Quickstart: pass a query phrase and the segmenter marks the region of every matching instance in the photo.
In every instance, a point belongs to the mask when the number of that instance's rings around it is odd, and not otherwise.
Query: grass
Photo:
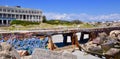
[[[85,28],[94,28],[95,26],[85,23],[80,25],[82,26],[80,27]]]
[[[0,30],[25,30],[38,29],[42,29],[55,28],[62,28],[60,27],[65,28],[63,27],[68,28],[72,27],[72,28],[74,27],[77,28],[75,27],[80,28],[92,28],[96,26],[93,26],[87,23],[80,23],[77,21],[73,22],[60,20],[49,20],[44,23],[41,23],[41,24],[37,22],[24,21],[18,20],[14,20],[11,22],[11,26],[7,27],[0,27]],[[76,23],[77,22],[79,23]]]
[[[80,24],[74,24],[70,25],[72,24],[68,25],[69,24],[65,25],[67,24],[62,24],[56,25],[58,24],[51,25],[53,24],[41,23],[43,24],[35,25],[29,25],[25,26],[21,25],[12,25],[8,27],[0,27],[0,30],[25,30],[38,29],[43,29],[54,28],[58,28],[62,27],[65,28],[71,27],[74,28],[72,27],[79,28],[91,28],[95,27],[91,25],[86,23]]]

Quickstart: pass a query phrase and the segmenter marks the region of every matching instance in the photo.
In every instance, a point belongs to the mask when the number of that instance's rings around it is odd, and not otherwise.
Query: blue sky
[[[16,6],[17,5],[21,6],[25,8],[31,8],[38,9],[42,10],[45,15],[46,15],[48,19],[59,19],[68,20],[79,19],[83,21],[101,21],[106,20],[104,21],[111,20],[109,21],[114,20],[120,20],[120,6],[119,8],[120,4],[120,0],[0,0],[0,5]]]

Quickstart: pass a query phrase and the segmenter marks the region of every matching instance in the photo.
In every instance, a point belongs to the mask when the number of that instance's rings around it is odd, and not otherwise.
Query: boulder
[[[114,30],[110,32],[109,36],[112,37],[117,37],[118,35],[119,33],[120,35],[120,30]]]
[[[14,47],[13,49],[11,45],[5,42],[2,42],[0,45],[0,59],[20,59],[20,58],[19,54],[15,51]]]

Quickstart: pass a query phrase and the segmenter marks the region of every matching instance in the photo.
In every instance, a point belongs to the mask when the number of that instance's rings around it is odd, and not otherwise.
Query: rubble
[[[104,56],[108,59],[111,58],[118,59],[120,59],[120,57],[117,56],[120,54],[120,47],[119,49],[120,45],[120,39],[119,41],[120,36],[117,36],[120,34],[120,30],[113,30],[115,31],[111,31],[109,35],[105,35],[107,34],[103,32],[104,33],[99,33],[99,35],[97,36],[98,37],[89,42],[83,45],[82,46],[82,47],[85,51],[90,53],[93,54]],[[108,57],[109,55],[109,58]],[[114,56],[116,57],[113,57]]]
[[[20,59],[20,57],[18,53],[13,49],[11,45],[5,42],[1,42],[3,43],[0,43],[0,59]]]

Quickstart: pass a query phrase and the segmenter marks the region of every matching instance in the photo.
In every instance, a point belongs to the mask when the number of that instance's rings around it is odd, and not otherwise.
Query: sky
[[[5,5],[10,6],[20,6],[24,8],[28,8],[39,9],[43,11],[43,13],[47,18],[48,19],[54,19],[69,20],[75,20],[77,19],[83,21],[105,21],[120,20],[120,0],[0,0],[0,5],[5,6]]]

